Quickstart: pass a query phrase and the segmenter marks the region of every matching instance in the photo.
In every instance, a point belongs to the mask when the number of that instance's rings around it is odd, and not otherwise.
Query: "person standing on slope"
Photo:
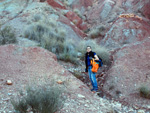
[[[96,73],[94,72],[92,72],[92,68],[91,61],[93,57],[95,61],[96,60],[100,60],[99,59],[95,52],[93,52],[91,46],[87,46],[86,51],[87,51],[85,55],[85,61],[86,67],[85,71],[88,72],[89,77],[92,85],[94,87],[90,90],[93,91],[98,91],[98,87],[96,77]]]

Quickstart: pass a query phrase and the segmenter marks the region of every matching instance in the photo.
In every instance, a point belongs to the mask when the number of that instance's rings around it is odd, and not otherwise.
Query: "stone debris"
[[[7,80],[6,83],[8,85],[12,85],[13,84],[11,80]]]
[[[80,98],[84,98],[86,97],[80,94],[78,94],[78,97]]]
[[[63,81],[59,80],[56,82],[59,84],[63,84]]]

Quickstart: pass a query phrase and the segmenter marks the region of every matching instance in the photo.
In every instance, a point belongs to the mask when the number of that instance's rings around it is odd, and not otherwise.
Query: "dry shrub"
[[[75,45],[72,41],[66,39],[66,30],[63,28],[58,28],[57,26],[57,22],[54,20],[51,19],[49,20],[40,21],[34,24],[27,28],[24,34],[26,38],[28,38],[32,40],[34,40],[38,42],[40,46],[56,54],[58,59],[61,60],[72,63],[77,64],[77,51]]]
[[[0,45],[8,44],[15,43],[17,42],[15,33],[14,32],[10,26],[8,26],[4,27],[4,28],[0,30]]]
[[[21,97],[20,96],[18,100],[12,100],[12,102],[13,106],[16,111],[17,112],[22,113],[26,113],[30,111],[30,112],[32,111],[34,113],[53,113],[59,110],[62,106],[64,101],[64,97],[62,97],[62,90],[61,90],[57,87],[52,86],[54,87],[43,86],[39,87],[35,86],[31,86],[26,89],[26,93]]]
[[[104,34],[105,32],[105,28],[102,24],[101,26],[99,26],[96,28],[91,30],[89,33],[90,38],[95,39],[93,38],[98,38],[99,36],[103,36],[102,37],[106,34]]]
[[[41,20],[41,15],[37,14],[35,15],[34,15],[32,20],[34,21],[32,22],[37,22]]]
[[[81,18],[83,18],[81,12],[80,13],[79,9],[74,9],[73,11]]]
[[[53,19],[44,19],[43,17],[43,20],[41,20],[35,23],[26,29],[25,33],[25,37],[38,42],[40,46],[56,54],[58,59],[61,60],[68,62],[70,62],[75,64],[79,64],[78,61],[79,54],[82,61],[83,59],[84,61],[84,56],[86,51],[86,47],[89,45],[92,46],[93,51],[95,51],[102,59],[104,64],[108,65],[109,63],[110,65],[109,51],[108,53],[107,49],[97,44],[95,41],[91,40],[84,40],[77,43],[72,40],[68,40],[66,37],[66,30],[63,28],[58,27],[57,22]],[[96,29],[99,29],[99,31],[103,31],[104,29],[102,26]]]
[[[72,73],[75,77],[79,79],[82,78],[82,73],[80,71],[74,70]]]
[[[139,90],[140,96],[146,98],[150,99],[150,90],[147,86],[143,86],[139,88]]]

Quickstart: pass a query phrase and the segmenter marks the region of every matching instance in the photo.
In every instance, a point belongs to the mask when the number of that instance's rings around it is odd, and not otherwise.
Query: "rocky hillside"
[[[24,89],[28,83],[31,83],[38,78],[42,79],[38,82],[44,82],[45,75],[49,80],[54,79],[55,84],[59,80],[63,81],[63,84],[57,84],[68,91],[67,96],[68,97],[63,108],[58,112],[63,113],[97,113],[118,112],[122,113],[127,112],[136,112],[140,113],[149,112],[150,108],[149,99],[141,97],[140,92],[140,87],[144,86],[150,89],[149,85],[150,67],[149,63],[150,59],[150,1],[148,0],[20,0],[0,0],[0,7],[0,59],[1,63],[0,70],[0,87],[1,93],[0,108],[0,112],[14,112],[9,98],[15,98],[17,95],[18,89]],[[90,82],[81,76],[81,80],[85,82],[85,84],[75,78],[69,71],[74,72],[70,68],[69,62],[75,63],[84,52],[85,47],[90,44],[98,54],[99,53],[105,62],[103,68],[101,69],[97,78],[100,90],[105,94],[99,98],[96,94],[92,94],[86,84],[89,86]],[[84,63],[80,59],[81,64],[77,67],[73,65],[70,67],[82,71],[84,70]],[[4,83],[9,79],[13,81],[13,85],[9,86]],[[56,59],[65,61],[68,63],[62,63]],[[6,45],[10,43],[14,43],[14,45]],[[104,100],[105,96],[108,100]]]
[[[11,103],[11,99],[15,98],[15,99],[19,98],[19,91],[23,90],[23,92],[26,88],[28,84],[40,84],[44,83],[48,86],[52,84],[57,84],[57,87],[62,88],[60,89],[66,90],[65,96],[68,98],[66,99],[63,108],[57,113],[74,113],[78,112],[83,113],[89,113],[93,112],[98,113],[105,113],[115,111],[116,109],[118,112],[127,111],[125,110],[134,111],[133,109],[129,107],[127,108],[119,103],[114,101],[110,101],[100,98],[95,94],[91,93],[90,89],[84,84],[65,69],[57,63],[56,55],[44,49],[37,47],[26,47],[28,48],[21,47],[14,45],[7,45],[5,46],[1,46],[0,49],[0,63],[1,61],[0,70],[1,74],[0,75],[0,88],[1,92],[0,93],[1,100],[0,101],[0,112],[4,112],[8,113],[10,112],[14,112],[14,110]],[[12,85],[8,85],[6,84],[6,80],[10,80],[12,81]],[[59,81],[63,82],[59,84],[58,85]]]

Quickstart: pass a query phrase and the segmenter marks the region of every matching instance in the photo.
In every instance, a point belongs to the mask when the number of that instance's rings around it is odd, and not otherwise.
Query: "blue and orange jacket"
[[[91,66],[91,58],[95,58],[93,57],[97,54],[94,52],[90,51],[88,54],[88,51],[85,55],[85,60],[86,68],[86,72],[88,72],[88,67]]]

